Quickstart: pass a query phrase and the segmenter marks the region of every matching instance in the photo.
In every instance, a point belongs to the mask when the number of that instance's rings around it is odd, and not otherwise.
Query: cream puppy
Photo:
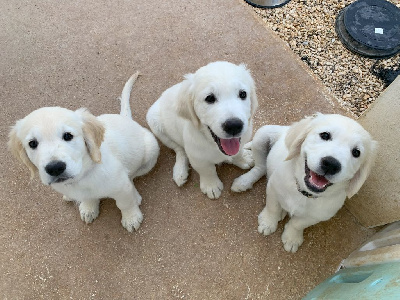
[[[34,111],[24,118],[16,122],[10,133],[9,150],[31,170],[32,178],[37,171],[42,182],[64,195],[64,199],[73,199],[79,203],[79,209],[82,220],[89,224],[99,215],[99,204],[100,198],[110,197],[115,199],[116,203],[122,214],[122,225],[130,232],[138,229],[143,218],[139,206],[142,200],[131,179],[144,174],[151,170],[157,161],[159,150],[158,143],[151,132],[133,121],[129,104],[129,97],[133,84],[137,77],[138,72],[128,80],[123,90],[121,98],[121,114],[107,114],[96,117],[91,114],[85,109],[74,111],[58,107],[45,107]]]
[[[303,229],[322,221],[330,219],[343,205],[346,197],[350,198],[360,189],[369,174],[373,164],[377,144],[365,130],[355,120],[339,115],[332,115],[317,114],[290,126],[264,126],[257,131],[251,145],[255,162],[255,167],[247,173],[237,178],[232,185],[232,190],[238,192],[250,189],[254,183],[266,174],[268,179],[266,205],[258,218],[258,231],[266,236],[276,231],[278,222],[288,213],[291,217],[282,234],[282,240],[285,250],[291,252],[296,252],[303,241]]]
[[[200,174],[200,187],[203,193],[212,199],[219,198],[223,185],[217,174],[215,165],[224,162],[232,163],[247,170],[253,162],[247,151],[243,151],[242,145],[251,139],[252,131],[252,117],[257,107],[257,100],[254,82],[249,72],[244,66],[221,61],[208,64],[192,74],[187,74],[184,81],[173,86],[165,91],[157,101],[152,105],[147,114],[147,121],[154,134],[168,147],[174,150],[176,154],[176,161],[173,171],[173,179],[179,187],[187,181],[189,164]]]

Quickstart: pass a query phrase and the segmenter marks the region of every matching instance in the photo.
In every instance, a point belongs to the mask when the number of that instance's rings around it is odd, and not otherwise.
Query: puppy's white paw
[[[284,245],[284,249],[288,252],[290,252],[295,253],[301,245],[303,242],[303,232],[298,230],[294,229],[287,224],[284,231],[282,235],[282,241]]]
[[[174,166],[173,171],[173,178],[175,182],[179,187],[186,183],[188,176],[189,169],[188,168],[187,164],[183,163],[177,161]]]
[[[205,194],[211,199],[218,199],[220,196],[223,189],[223,184],[218,177],[215,181],[205,180],[201,180],[200,178],[200,185],[201,191]]]
[[[254,159],[252,154],[252,150],[251,150],[247,148],[248,149],[244,148],[246,149],[243,149],[243,157],[246,162],[246,163],[249,167],[247,168],[250,168],[254,166]]]
[[[267,236],[275,232],[277,229],[278,222],[272,221],[268,219],[264,218],[260,218],[260,216],[259,215],[258,222],[259,226],[258,227],[258,232],[266,236]]]
[[[133,232],[133,230],[138,230],[142,221],[143,221],[143,216],[139,208],[135,207],[136,208],[128,209],[122,211],[122,217],[121,222],[122,226],[130,232]]]
[[[232,186],[231,185],[231,190],[235,192],[242,192],[252,188],[253,185],[252,180],[250,180],[249,176],[245,176],[247,175],[247,173],[243,175],[242,175],[234,180]]]
[[[84,222],[88,224],[92,222],[98,217],[99,213],[99,201],[84,201],[86,202],[81,202],[79,205],[79,209],[81,218]]]
[[[244,149],[243,148],[241,157],[235,157],[233,160],[233,164],[237,166],[242,169],[249,169],[254,166],[254,160],[252,155],[252,151],[248,149]]]

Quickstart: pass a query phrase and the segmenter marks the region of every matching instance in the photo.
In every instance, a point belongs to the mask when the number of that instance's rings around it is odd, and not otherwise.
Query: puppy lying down
[[[242,145],[250,140],[252,133],[252,117],[257,107],[257,101],[254,82],[249,72],[244,65],[237,65],[227,62],[218,61],[207,65],[199,69],[193,74],[186,74],[185,80],[167,89],[156,102],[152,105],[147,114],[147,121],[154,134],[168,147],[174,150],[176,154],[176,161],[173,171],[173,179],[178,186],[182,186],[187,180],[189,168],[189,164],[200,174],[200,187],[203,193],[212,199],[219,198],[223,185],[217,174],[215,165],[224,162],[231,163],[245,169],[249,168],[253,162],[249,151],[243,151]]]
[[[317,114],[315,116],[306,118],[290,126],[264,126],[257,131],[251,145],[255,162],[254,168],[247,173],[237,178],[232,185],[232,190],[237,192],[244,191],[251,188],[253,184],[266,174],[268,179],[266,205],[258,218],[258,231],[264,235],[268,235],[276,231],[278,222],[284,218],[288,212],[291,217],[282,234],[282,240],[285,250],[291,252],[296,252],[303,241],[303,229],[322,221],[330,219],[343,205],[346,197],[350,198],[360,189],[371,170],[375,155],[377,144],[365,130],[355,120],[339,115],[332,115]]]
[[[136,177],[145,174],[151,170],[157,161],[159,150],[158,143],[151,132],[133,121],[129,104],[129,98],[132,87],[138,75],[136,72],[126,83],[121,96],[121,114],[107,114],[96,117],[91,114],[85,109],[74,111],[58,107],[47,107],[36,110],[17,122],[10,132],[9,147],[12,153],[30,169],[32,178],[37,171],[42,182],[64,195],[64,199],[73,199],[79,203],[79,209],[82,220],[89,224],[99,215],[99,204],[100,198],[110,197],[115,199],[116,203],[122,214],[122,225],[130,232],[139,228],[143,218],[140,208],[141,198],[132,181]]]

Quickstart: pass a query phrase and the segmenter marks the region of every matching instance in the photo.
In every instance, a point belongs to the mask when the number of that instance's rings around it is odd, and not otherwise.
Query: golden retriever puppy
[[[63,195],[65,199],[76,200],[79,204],[79,209],[82,220],[90,224],[99,215],[99,202],[101,198],[110,197],[115,199],[116,203],[122,214],[122,226],[130,232],[139,228],[143,218],[139,206],[141,202],[141,197],[133,184],[132,179],[150,171],[156,163],[159,153],[159,147],[156,139],[151,132],[133,121],[129,104],[129,98],[132,86],[138,76],[137,72],[126,83],[121,96],[121,114],[107,114],[96,117],[91,114],[85,109],[74,111],[59,107],[47,107],[36,110],[17,122],[10,132],[9,147],[12,153],[31,170],[32,178],[37,171],[43,184],[49,185]]]
[[[247,173],[237,178],[232,185],[232,190],[238,192],[250,189],[254,183],[266,174],[268,179],[266,205],[258,218],[258,231],[266,236],[276,231],[278,222],[288,213],[291,217],[282,234],[282,241],[287,252],[296,252],[303,241],[303,229],[322,221],[330,219],[343,205],[346,197],[352,197],[360,189],[370,172],[374,161],[377,144],[366,130],[354,120],[340,115],[315,114],[315,116],[306,118],[290,126],[264,126],[257,131],[251,145],[255,162],[254,168]]]
[[[251,139],[252,131],[252,117],[257,107],[257,100],[254,82],[249,72],[244,65],[237,65],[227,62],[220,61],[211,63],[199,69],[193,74],[187,74],[184,81],[173,86],[166,90],[156,102],[152,105],[147,114],[147,121],[154,134],[168,147],[174,150],[176,154],[176,161],[173,171],[173,179],[178,186],[182,186],[187,180],[189,168],[189,164],[200,174],[200,187],[202,192],[212,199],[219,198],[223,185],[217,174],[215,165],[224,162],[232,163],[244,169],[250,168],[253,162],[248,150],[244,151],[242,145]]]

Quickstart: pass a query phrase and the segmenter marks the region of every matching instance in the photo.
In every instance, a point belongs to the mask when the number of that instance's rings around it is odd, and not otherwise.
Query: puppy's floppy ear
[[[194,95],[192,89],[194,78],[194,74],[185,74],[185,79],[181,84],[179,91],[177,102],[177,106],[176,108],[179,116],[180,116],[191,121],[197,128],[200,127],[200,121],[194,109],[194,99],[195,101]]]
[[[252,77],[249,68],[248,70],[245,64],[240,64],[239,66],[247,73],[250,86],[250,92],[251,110],[251,116],[253,117],[258,107],[258,103],[256,91],[256,87],[254,81]]]
[[[366,148],[366,153],[365,158],[360,168],[349,182],[349,185],[346,190],[347,197],[350,198],[356,194],[362,186],[370,173],[372,168],[375,161],[377,151],[378,147],[378,143],[371,139],[370,143],[368,148]]]
[[[31,162],[21,141],[19,138],[17,133],[20,120],[16,124],[11,130],[9,134],[8,148],[13,155],[20,161],[27,166],[30,171],[31,175],[31,180],[34,176],[37,170],[36,166]]]
[[[311,117],[307,117],[298,122],[294,123],[289,129],[286,136],[285,141],[286,146],[289,151],[288,155],[286,160],[290,160],[300,154],[302,144],[307,136],[311,129],[311,123],[315,116]]]
[[[83,121],[83,125],[82,129],[85,142],[87,148],[90,156],[93,161],[97,163],[101,162],[101,155],[100,146],[103,141],[104,137],[105,129],[102,123],[98,119],[85,109],[81,108],[75,112],[81,115]]]

